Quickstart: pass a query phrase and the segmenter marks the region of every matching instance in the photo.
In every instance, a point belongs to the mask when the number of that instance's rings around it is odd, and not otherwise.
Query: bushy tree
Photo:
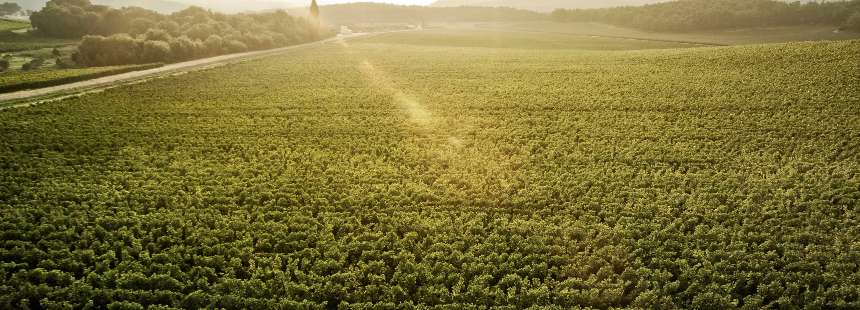
[[[179,61],[192,59],[198,57],[201,53],[203,48],[202,44],[198,41],[192,40],[188,37],[183,35],[177,38],[172,39],[169,43],[171,48],[172,54],[172,60]]]
[[[206,39],[204,43],[206,53],[210,55],[217,55],[222,53],[223,48],[224,44],[224,40],[220,36],[213,34]]]
[[[140,44],[139,58],[138,63],[150,63],[163,62],[168,60],[171,55],[171,51],[169,43],[164,41],[143,40]]]
[[[23,65],[21,69],[25,71],[35,70],[41,68],[41,67],[44,63],[44,59],[40,57],[36,57],[31,60]]]
[[[75,56],[75,60],[79,65],[98,66],[185,60],[228,53],[265,49],[301,43],[319,38],[308,20],[295,18],[283,11],[249,14],[227,15],[213,12],[197,7],[191,7],[170,15],[162,15],[155,12],[135,7],[116,9],[91,4],[89,0],[51,0],[43,10],[31,17],[34,27],[44,35],[63,37],[84,37]]]
[[[17,13],[21,11],[22,8],[16,3],[11,2],[8,2],[0,4],[0,15],[12,15]]]
[[[144,40],[149,40],[169,42],[173,37],[166,31],[162,29],[158,28],[153,28],[145,32],[140,38]]]
[[[102,66],[128,64],[138,63],[138,58],[137,54],[138,41],[126,34],[121,34],[108,37],[98,36],[85,36],[79,45],[75,58],[76,63],[88,66]]]
[[[225,41],[224,48],[230,53],[239,53],[247,51],[248,49],[247,45],[240,41],[236,40],[230,40],[226,42]]]
[[[72,38],[95,33],[99,30],[100,17],[104,12],[110,10],[106,7],[93,5],[87,0],[50,0],[42,10],[34,13],[30,17],[31,23],[36,30],[45,35],[56,37]]]
[[[75,67],[76,65],[73,60],[67,57],[57,57],[55,60],[55,66],[60,69],[66,69]]]

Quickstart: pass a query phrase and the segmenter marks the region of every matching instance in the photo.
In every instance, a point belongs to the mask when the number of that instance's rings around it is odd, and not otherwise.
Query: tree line
[[[1,4],[0,5],[0,15],[12,15],[17,13],[21,11],[23,9],[16,3],[10,2],[6,2]]]
[[[229,15],[213,12],[196,6],[168,15],[136,7],[116,9],[100,5],[94,5],[88,0],[50,0],[42,11],[32,13],[31,22],[37,33],[45,36],[63,38],[83,38],[73,59],[81,66],[99,66],[180,61],[229,53],[265,49],[292,45],[316,40],[326,35],[307,19],[294,17],[283,11]]]
[[[553,12],[552,17],[555,21],[572,22],[599,22],[656,31],[688,31],[730,29],[735,28],[817,24],[837,26],[845,30],[860,31],[860,0],[833,2],[810,2],[806,3],[796,2],[791,3],[769,0],[684,0],[633,7],[622,7],[598,9],[578,9],[570,10],[560,9]]]

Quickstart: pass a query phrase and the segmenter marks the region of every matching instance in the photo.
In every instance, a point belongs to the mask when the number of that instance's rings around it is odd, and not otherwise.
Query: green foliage
[[[17,13],[21,11],[22,9],[19,4],[12,2],[7,2],[0,4],[0,16],[5,15],[12,15]]]
[[[826,24],[833,26],[841,26],[854,12],[860,12],[860,0],[803,3],[768,0],[682,0],[641,6],[598,9],[556,10],[551,14],[556,21],[579,22],[601,22],[649,30],[664,31],[689,31],[795,25]]]
[[[2,72],[8,70],[10,66],[10,62],[6,59],[0,59],[0,72]]]
[[[23,65],[21,69],[25,71],[35,70],[41,68],[45,61],[44,58],[38,57],[32,59],[28,62]]]
[[[78,52],[73,56],[75,61],[80,64],[86,66],[104,66],[139,63],[143,63],[143,43],[148,41],[137,40],[126,34],[120,34],[109,37],[93,36],[85,36],[82,40],[78,47]]]
[[[769,308],[859,308],[860,243],[860,162],[857,117],[860,41],[828,42],[625,52],[403,44],[389,36],[376,39],[327,45],[224,67],[121,87],[65,101],[0,112],[0,308],[44,308],[55,305],[81,307],[275,309],[517,309],[636,308],[654,309]]]
[[[69,69],[77,67],[77,64],[71,59],[67,57],[59,57],[55,58],[55,64],[56,68],[61,69]]]

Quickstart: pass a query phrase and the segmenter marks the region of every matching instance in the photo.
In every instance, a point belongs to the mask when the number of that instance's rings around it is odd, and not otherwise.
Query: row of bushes
[[[72,56],[76,63],[85,66],[104,66],[128,64],[141,64],[157,62],[174,62],[206,57],[286,46],[301,43],[306,40],[295,37],[291,38],[281,35],[270,36],[266,35],[241,36],[235,35],[224,37],[214,34],[208,36],[205,40],[193,39],[187,36],[173,37],[159,29],[154,29],[141,36],[133,37],[127,34],[118,34],[110,36],[85,36],[78,47],[78,51]]]
[[[623,7],[599,9],[556,10],[552,14],[553,20],[567,22],[599,22],[657,31],[689,31],[726,29],[750,27],[762,27],[815,24],[820,25],[830,25],[853,31],[860,31],[860,0],[829,2],[790,3],[770,0],[685,0],[634,7]]]

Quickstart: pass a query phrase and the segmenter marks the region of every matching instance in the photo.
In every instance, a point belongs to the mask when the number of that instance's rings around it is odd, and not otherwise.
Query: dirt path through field
[[[147,70],[137,71],[51,87],[0,94],[0,110],[12,108],[32,106],[36,104],[64,99],[128,84],[137,83],[151,79],[164,77],[186,72],[218,67],[246,60],[275,55],[298,49],[307,48],[344,40],[377,34],[357,33],[299,45],[267,50],[225,55],[172,64],[157,68]]]

